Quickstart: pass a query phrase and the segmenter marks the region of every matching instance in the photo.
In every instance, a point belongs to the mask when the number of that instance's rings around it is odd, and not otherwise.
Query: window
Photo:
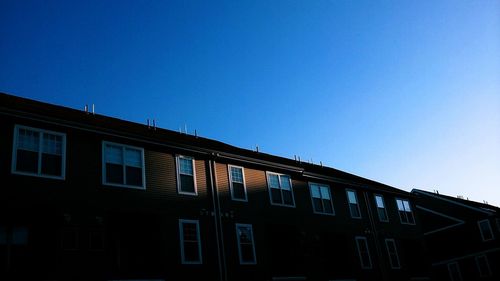
[[[415,222],[413,214],[408,200],[400,199],[396,199],[397,207],[398,207],[398,211],[401,223],[406,224],[415,224]]]
[[[490,223],[488,219],[484,219],[486,220],[479,221],[478,224],[481,235],[483,241],[488,241],[494,239],[494,237],[492,229]]]
[[[13,151],[12,172],[18,174],[29,175],[59,179],[65,179],[65,156],[66,150],[65,146],[66,138],[66,134],[17,125],[16,124],[13,145]]]
[[[451,281],[463,281],[459,266],[457,262],[452,262],[447,265],[450,278]]]
[[[311,199],[312,199],[313,209],[315,213],[325,214],[329,214],[333,215],[334,213],[331,194],[330,191],[330,187],[327,185],[313,183],[309,183]]]
[[[253,234],[252,225],[248,224],[236,224],[236,231],[238,247],[239,258],[240,264],[256,264],[256,258],[254,242]]]
[[[267,175],[268,183],[268,187],[270,195],[271,204],[275,205],[288,206],[294,207],[294,199],[292,189],[291,180],[289,176],[287,175],[280,174],[268,172]]]
[[[177,168],[177,175],[178,193],[180,194],[193,195],[197,195],[197,190],[195,172],[194,166],[195,167],[194,159],[189,157],[181,156],[176,156]]]
[[[371,269],[372,267],[371,259],[368,244],[366,237],[358,236],[359,237],[355,237],[356,244],[362,270],[363,269]]]
[[[231,197],[233,200],[240,201],[247,201],[247,196],[245,183],[244,178],[244,174],[243,169],[244,168],[230,165],[228,167],[229,173],[230,187]]]
[[[201,246],[200,239],[199,223],[198,220],[189,220],[179,219],[179,228],[181,241],[180,245],[181,249],[181,260],[183,264],[201,264],[202,262]]]
[[[488,260],[486,255],[483,255],[475,257],[475,259],[478,271],[480,277],[490,277],[491,275],[491,271]]]
[[[145,189],[144,149],[125,145],[107,142],[103,142],[103,184],[108,185],[126,187],[138,188]]]
[[[396,244],[394,239],[385,239],[385,242],[388,255],[391,268],[394,269],[399,269],[400,267],[400,263],[398,254]]]
[[[388,222],[388,218],[387,211],[386,211],[384,199],[382,195],[376,195],[374,196],[377,210],[378,216],[380,221],[384,222]]]
[[[357,195],[355,191],[353,190],[348,190],[346,191],[347,193],[348,201],[350,212],[352,218],[361,218],[361,215],[358,202]]]

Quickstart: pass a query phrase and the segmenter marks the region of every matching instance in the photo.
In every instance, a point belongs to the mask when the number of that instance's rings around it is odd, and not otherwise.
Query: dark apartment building
[[[500,208],[485,204],[421,190],[415,189],[411,192],[416,196],[416,210],[421,222],[425,241],[429,249],[429,256],[436,280],[449,280],[453,281],[472,280],[500,280]]]
[[[213,140],[36,101],[5,94],[0,94],[0,247],[0,280],[314,280],[430,280],[430,268],[426,260],[426,248],[422,240],[421,220],[415,211],[415,195],[374,181],[331,168],[239,148]]]

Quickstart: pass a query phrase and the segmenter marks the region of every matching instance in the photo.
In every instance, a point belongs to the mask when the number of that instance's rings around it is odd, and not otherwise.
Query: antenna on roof
[[[489,203],[485,200],[483,200],[484,205],[485,204],[487,204]]]
[[[323,167],[323,164],[321,160],[320,162],[320,166]]]
[[[153,121],[153,129],[156,130],[156,120],[155,119],[151,120]]]
[[[256,150],[257,154],[259,151],[259,147],[260,146],[256,145]]]
[[[92,104],[92,114],[95,114],[95,104]]]
[[[185,126],[184,130],[184,133],[187,134],[187,125],[186,122],[184,128]]]
[[[298,156],[294,155],[294,160],[297,161],[297,157]]]
[[[84,107],[84,110],[87,114],[88,112],[88,107],[87,103]]]
[[[197,130],[195,128],[194,132],[196,139],[198,137],[197,134]]]

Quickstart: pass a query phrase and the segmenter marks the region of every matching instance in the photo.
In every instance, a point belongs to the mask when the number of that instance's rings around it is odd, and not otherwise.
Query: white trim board
[[[464,224],[466,222],[464,221],[459,219],[430,209],[423,207],[419,205],[416,205],[416,208],[442,217],[449,219],[456,222],[455,224],[452,224],[445,227],[440,228],[430,231],[424,233],[424,235],[427,235],[435,233]]]

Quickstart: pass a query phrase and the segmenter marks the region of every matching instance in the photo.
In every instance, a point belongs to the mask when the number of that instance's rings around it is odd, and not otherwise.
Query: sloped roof
[[[87,112],[66,107],[28,99],[0,92],[0,113],[29,117],[34,119],[48,121],[61,124],[105,132],[112,132],[124,136],[131,136],[140,140],[149,141],[153,140],[159,143],[166,144],[196,151],[202,151],[216,155],[227,155],[239,160],[250,159],[279,165],[284,169],[291,169],[308,176],[343,182],[350,184],[378,189],[387,192],[403,194],[407,196],[411,193],[378,182],[326,166],[302,162],[296,160],[241,148],[215,140],[160,128],[153,129],[145,125],[116,118]]]
[[[500,214],[500,208],[492,205],[487,204],[474,201],[450,196],[431,192],[419,189],[413,189],[411,192],[415,194],[420,194],[426,196],[432,197],[446,201],[454,204],[468,207],[470,209],[474,209],[481,212],[488,212],[492,214]]]

